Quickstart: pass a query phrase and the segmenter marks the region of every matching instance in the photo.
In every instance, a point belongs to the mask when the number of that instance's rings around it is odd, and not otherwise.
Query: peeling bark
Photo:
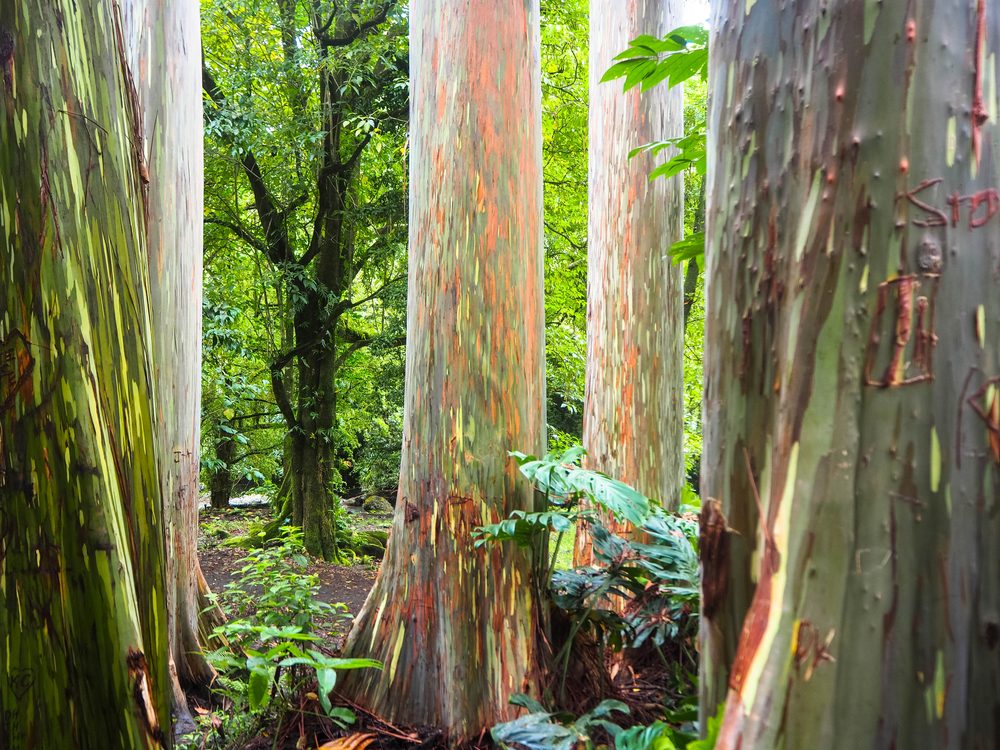
[[[141,147],[148,163],[148,244],[156,386],[160,477],[167,545],[167,593],[171,660],[182,688],[207,688],[216,674],[204,657],[204,643],[198,631],[209,631],[222,620],[222,612],[206,600],[207,589],[197,555],[198,494],[200,435],[203,206],[203,145],[200,124],[202,117],[198,4],[193,0],[132,0],[124,6],[124,41],[145,125]],[[174,706],[181,717],[187,717],[186,702],[177,689]]]
[[[505,453],[512,449],[540,451],[544,444],[544,385],[542,252],[541,121],[538,1],[502,5],[491,0],[429,0],[411,7],[411,62],[410,243],[404,439],[399,493],[393,527],[380,575],[348,639],[347,653],[375,657],[386,664],[383,671],[356,671],[344,676],[346,693],[388,719],[444,728],[453,739],[476,737],[490,725],[514,715],[507,698],[515,691],[537,692],[536,612],[529,554],[509,544],[473,549],[471,533],[478,525],[494,523],[516,509],[533,509],[534,495]]]
[[[591,25],[590,58],[587,370],[583,435],[588,465],[636,487],[639,491],[668,505],[676,502],[683,481],[683,295],[681,269],[666,259],[666,250],[681,237],[683,229],[683,178],[648,180],[656,159],[647,153],[628,159],[629,151],[642,144],[683,135],[682,91],[662,85],[641,94],[637,87],[623,93],[619,82],[599,83],[602,76],[632,39],[642,34],[664,36],[678,25],[678,2],[653,0],[591,0],[590,15],[602,21]],[[593,561],[589,535],[582,529],[577,532],[573,563],[585,566]],[[610,522],[621,534],[629,531]]]
[[[848,1],[771,3],[714,0],[713,11],[706,294],[704,441],[702,493],[723,536],[702,550],[706,582],[711,582],[712,608],[702,614],[702,707],[707,713],[726,701],[718,750],[780,748],[993,748],[1000,737],[1000,575],[1000,468],[996,452],[1000,252],[995,238],[1000,181],[996,52],[1000,41],[1000,6],[975,0]]]
[[[156,748],[170,745],[170,692],[162,510],[158,473],[145,200],[148,172],[137,144],[142,142],[140,111],[123,44],[118,4],[106,0],[89,3],[24,1],[0,4],[0,246],[4,247],[0,270],[0,642],[0,747],[16,750],[35,748]]]

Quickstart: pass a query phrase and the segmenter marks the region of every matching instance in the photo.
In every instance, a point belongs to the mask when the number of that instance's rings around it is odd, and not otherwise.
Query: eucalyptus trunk
[[[203,196],[202,104],[199,47],[199,6],[197,0],[133,0],[125,6],[125,43],[142,113],[143,147],[148,159],[148,245],[151,292],[160,477],[167,546],[167,599],[171,665],[184,688],[206,688],[216,675],[204,656],[205,636],[223,617],[208,598],[209,591],[197,557],[200,439]],[[175,706],[183,716],[187,713],[186,702],[177,690]]]
[[[911,0],[907,3],[807,2],[772,3],[717,0],[713,4],[708,220],[703,498],[702,706],[709,713],[726,701],[718,750],[780,748],[995,748],[1000,734],[1000,362],[1000,257],[995,243],[1000,203],[997,79],[1000,5],[982,0]]]
[[[534,509],[534,495],[507,455],[508,450],[540,451],[544,443],[544,389],[540,90],[538,1],[502,5],[491,0],[431,0],[411,6],[410,246],[405,415],[400,490],[386,556],[375,585],[349,637],[346,651],[383,660],[385,669],[351,672],[345,686],[350,697],[390,720],[441,727],[454,739],[476,737],[489,726],[514,714],[507,701],[514,691],[536,692],[539,655],[534,626],[539,615],[531,583],[532,555],[512,544],[473,548],[471,533],[478,526],[498,521],[517,509]]]
[[[65,0],[43,3],[28,0],[0,4],[0,233],[3,249],[0,277],[0,626],[4,678],[0,680],[0,748],[158,748],[170,743],[170,692],[162,511],[158,470],[146,232],[147,169],[144,162],[140,109],[124,48],[120,7],[109,0],[83,5]]]
[[[638,87],[623,93],[620,82],[600,83],[602,77],[633,38],[645,34],[663,37],[678,25],[679,0],[591,0],[590,69],[588,229],[588,335],[583,437],[588,466],[604,472],[669,505],[676,503],[683,479],[683,286],[681,268],[666,260],[666,250],[683,235],[683,183],[681,178],[648,180],[657,159],[647,153],[629,159],[629,151],[643,144],[683,136],[683,99],[681,90],[661,85],[641,94]],[[591,537],[582,526],[576,535],[575,565],[592,563]],[[629,528],[607,519],[611,527],[627,536]]]

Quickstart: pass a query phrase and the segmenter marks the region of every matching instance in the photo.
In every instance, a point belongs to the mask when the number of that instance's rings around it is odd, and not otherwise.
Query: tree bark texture
[[[982,0],[911,0],[907,3],[716,0],[713,5],[707,265],[703,513],[702,705],[709,713],[726,700],[719,750],[778,748],[995,748],[1000,740],[1000,340],[1000,285],[997,53],[1000,42],[1000,5]]]
[[[683,478],[683,287],[681,269],[667,260],[667,249],[682,237],[683,227],[683,178],[648,180],[657,159],[647,153],[629,160],[629,151],[651,141],[683,136],[683,99],[681,90],[661,85],[641,94],[638,87],[623,93],[620,82],[599,82],[616,57],[641,33],[662,37],[678,25],[677,0],[591,0],[590,66],[587,366],[583,437],[588,466],[604,472],[669,505],[677,501]],[[582,566],[593,561],[589,535],[582,528],[576,535],[575,563]],[[627,533],[627,529],[611,523],[618,532]]]
[[[0,275],[0,601],[0,748],[153,748],[169,745],[170,702],[160,487],[158,477],[145,207],[146,179],[139,108],[124,49],[120,8],[108,0],[89,3],[23,1],[0,4],[0,232],[4,249]]]
[[[148,160],[148,243],[157,403],[157,420],[161,488],[167,544],[167,592],[171,662],[182,685],[189,687],[206,687],[216,674],[204,658],[198,620],[204,619],[203,632],[221,620],[221,612],[207,599],[208,589],[197,556],[198,501],[200,430],[203,200],[203,157],[199,9],[197,0],[133,0],[125,6],[124,25],[126,49],[143,117],[143,148]],[[182,699],[177,708],[187,711]]]
[[[387,552],[378,578],[349,638],[347,652],[382,659],[384,670],[349,673],[347,693],[388,719],[444,728],[454,738],[471,737],[513,714],[507,698],[516,691],[535,692],[538,655],[530,555],[510,544],[473,549],[471,531],[483,524],[496,522],[516,509],[534,509],[534,495],[506,454],[508,450],[540,451],[544,444],[544,390],[539,13],[537,0],[509,5],[484,0],[431,0],[411,7],[410,255],[404,440],[399,495]]]

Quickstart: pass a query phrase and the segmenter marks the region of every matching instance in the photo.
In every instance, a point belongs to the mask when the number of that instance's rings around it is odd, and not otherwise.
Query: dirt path
[[[267,508],[234,507],[223,511],[202,508],[199,532],[199,557],[203,573],[211,590],[216,593],[222,592],[227,584],[237,577],[246,553],[244,549],[222,545],[227,539],[246,534],[251,524],[261,524],[270,519],[271,511]],[[329,604],[343,603],[353,616],[359,612],[375,580],[377,568],[370,565],[360,564],[345,566],[312,560],[307,569],[308,573],[316,575],[319,580],[318,599]],[[316,622],[317,628],[337,641],[345,632],[345,622]]]
[[[357,614],[374,582],[377,570],[367,566],[342,566],[313,560],[307,572],[318,575],[320,582],[319,598],[324,602],[331,603],[344,602],[352,614]],[[234,578],[241,565],[241,561],[245,553],[242,549],[227,547],[217,547],[210,549],[200,550],[199,556],[205,577],[212,591],[219,592]]]

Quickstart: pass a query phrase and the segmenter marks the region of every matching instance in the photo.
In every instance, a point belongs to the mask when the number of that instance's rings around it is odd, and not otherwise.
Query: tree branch
[[[326,24],[321,34],[324,45],[331,47],[339,47],[348,46],[378,26],[386,20],[389,12],[396,3],[396,0],[388,0],[371,19],[360,24],[353,22],[343,36],[337,37],[326,36],[326,32],[336,13],[336,9]]]
[[[242,239],[252,247],[262,253],[266,254],[266,249],[264,244],[243,227],[233,222],[217,218],[212,216],[207,216],[204,220],[206,224],[211,224],[223,227],[228,229]]]
[[[266,185],[258,162],[251,149],[245,149],[241,161],[241,165],[250,185],[254,198],[256,212],[266,239],[266,254],[272,263],[277,264],[290,260],[290,250],[284,224],[284,214],[278,207]],[[203,62],[202,69],[203,88],[219,110],[228,106],[227,100],[211,73]]]

